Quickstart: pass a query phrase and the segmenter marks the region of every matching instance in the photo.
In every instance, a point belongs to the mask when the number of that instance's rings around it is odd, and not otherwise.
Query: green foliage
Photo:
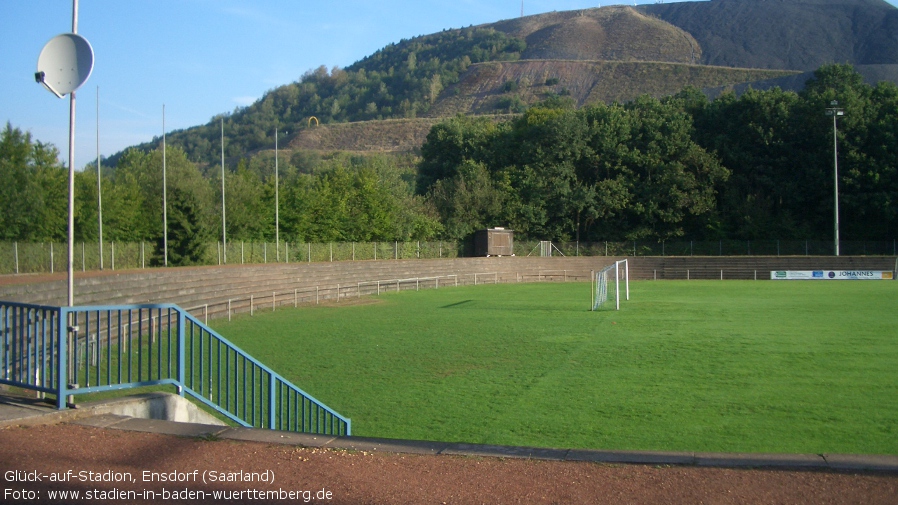
[[[428,134],[420,158],[296,152],[280,161],[276,180],[274,156],[267,152],[244,158],[238,141],[227,145],[239,162],[225,171],[227,240],[316,242],[462,239],[478,228],[508,225],[523,239],[583,240],[831,239],[833,214],[833,122],[823,111],[836,99],[846,114],[838,118],[840,221],[843,240],[889,240],[898,230],[898,85],[883,83],[869,87],[849,66],[833,65],[820,68],[802,93],[750,90],[738,97],[730,92],[712,101],[692,87],[662,100],[643,96],[627,104],[595,105],[576,110],[568,97],[553,96],[513,119],[455,116],[435,125]],[[0,241],[64,241],[67,227],[67,172],[57,159],[57,150],[8,125],[0,134]],[[162,151],[131,149],[119,156],[114,170],[108,161],[102,174],[104,241],[159,242],[163,235]],[[179,226],[182,234],[214,241],[222,236],[221,175],[216,165],[197,165],[179,146],[168,146],[166,156],[170,226]],[[75,240],[93,241],[97,238],[96,170],[76,173]],[[426,48],[411,43],[385,51],[378,64],[401,61],[416,72],[430,64]],[[373,73],[360,70],[315,77],[349,82]],[[197,249],[186,240],[176,254],[186,262],[199,261]],[[491,33],[473,30],[469,43],[491,39]],[[431,75],[428,86],[446,82]],[[280,217],[275,229],[275,193]],[[267,124],[257,130],[262,143]]]
[[[226,157],[237,157],[255,149],[274,145],[274,129],[294,131],[307,127],[309,118],[313,115],[322,123],[417,117],[427,112],[441,91],[457,82],[460,74],[473,62],[517,60],[526,46],[523,41],[492,29],[472,27],[446,31],[389,45],[345,69],[320,67],[304,74],[299,81],[272,90],[251,106],[240,108],[224,118],[226,135],[229,140],[225,150]],[[167,139],[170,145],[180,145],[193,161],[214,164],[220,156],[220,117],[215,117],[205,125],[173,133]],[[158,140],[137,147],[146,150],[159,144]]]
[[[435,126],[423,147],[417,191],[424,192],[439,187],[430,199],[439,210],[449,237],[459,239],[471,226],[500,221],[512,227],[525,238],[564,240],[668,240],[684,236],[692,239],[831,238],[833,218],[833,122],[823,112],[836,97],[847,114],[838,120],[841,237],[846,240],[875,240],[894,236],[898,226],[898,87],[888,82],[869,87],[849,65],[823,66],[800,95],[775,88],[767,91],[750,90],[738,97],[728,92],[712,102],[694,88],[663,100],[643,96],[628,104],[596,105],[576,110],[555,99],[531,108],[519,119],[498,124],[485,119],[453,118]],[[490,181],[459,178],[460,169],[480,165]]]
[[[62,241],[66,236],[67,224],[66,220],[68,195],[67,184],[68,172],[58,161],[58,151],[51,145],[32,141],[31,135],[11,126],[9,122],[0,134],[0,240]]]
[[[530,109],[521,118],[501,127],[489,121],[456,118],[434,127],[424,146],[418,189],[435,188],[431,197],[446,223],[448,237],[459,239],[473,227],[501,220],[527,237],[567,240],[573,236],[586,239],[635,240],[649,237],[661,240],[684,235],[688,226],[693,226],[716,209],[715,187],[726,179],[727,171],[691,138],[692,125],[690,116],[654,99],[643,98],[630,105],[597,106],[580,109],[538,107]]]

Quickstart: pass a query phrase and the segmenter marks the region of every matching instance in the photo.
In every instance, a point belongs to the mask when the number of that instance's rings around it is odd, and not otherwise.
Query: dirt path
[[[4,475],[2,503],[14,503],[17,497],[37,498],[30,503],[86,503],[89,491],[94,503],[311,503],[348,504],[446,504],[515,503],[538,504],[572,503],[577,504],[898,504],[898,475],[772,470],[749,470],[685,467],[663,467],[448,456],[427,456],[310,449],[260,443],[184,438],[174,436],[61,424],[0,429],[0,475]],[[144,482],[145,471],[178,478],[180,482]],[[80,499],[51,500],[50,491],[79,491]],[[173,500],[162,491],[208,493],[191,499]],[[43,482],[23,482],[21,478],[37,472]],[[126,481],[106,482],[91,479],[123,476]],[[211,476],[238,480],[229,482],[209,482]],[[213,491],[229,491],[236,494],[214,498]],[[68,482],[49,482],[53,476],[68,478]],[[114,489],[118,499],[108,500]],[[258,480],[269,475],[274,482]],[[129,490],[138,494],[128,498]]]

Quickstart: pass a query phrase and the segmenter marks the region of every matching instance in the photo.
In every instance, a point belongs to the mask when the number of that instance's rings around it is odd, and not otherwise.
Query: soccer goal
[[[625,300],[629,300],[629,276],[628,261],[624,259],[607,266],[593,275],[592,298],[592,310],[612,310],[612,302],[613,304],[613,310],[620,310],[620,291],[623,286],[625,293]]]

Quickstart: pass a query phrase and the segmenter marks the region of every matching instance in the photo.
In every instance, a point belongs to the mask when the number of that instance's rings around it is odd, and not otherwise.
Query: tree
[[[199,194],[180,185],[174,185],[169,193],[170,206],[168,214],[168,260],[170,266],[183,266],[203,264],[206,259],[208,242],[210,238],[209,227],[204,223],[206,210]],[[160,236],[156,241],[157,252],[164,247]]]
[[[0,240],[64,240],[67,234],[67,172],[58,159],[58,151],[51,145],[33,141],[29,133],[25,133],[7,123],[6,127],[0,134]]]

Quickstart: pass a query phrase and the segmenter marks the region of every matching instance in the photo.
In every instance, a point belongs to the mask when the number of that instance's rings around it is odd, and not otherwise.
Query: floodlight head
[[[64,33],[53,38],[45,45],[40,54],[35,75],[36,82],[42,84],[51,92],[59,98],[78,89],[88,80],[93,68],[94,53],[90,44],[84,37],[74,33]]]

